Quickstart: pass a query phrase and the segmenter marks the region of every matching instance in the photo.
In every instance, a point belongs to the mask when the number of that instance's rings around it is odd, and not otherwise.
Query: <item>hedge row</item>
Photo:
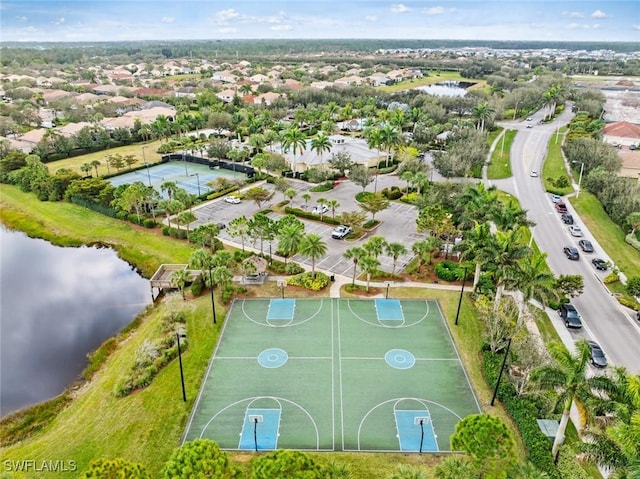
[[[558,479],[559,475],[551,453],[551,440],[542,433],[536,420],[544,414],[544,407],[536,402],[532,397],[518,396],[513,385],[503,377],[499,387],[497,397],[502,403],[516,424],[519,430],[527,451],[527,457],[530,462],[541,471],[546,472],[550,479]],[[483,351],[483,373],[488,384],[491,388],[495,388],[502,361],[504,356],[488,351]]]
[[[297,208],[285,207],[285,213],[290,214],[303,218],[317,221],[321,221],[328,224],[334,225],[338,225],[342,224],[338,220],[326,215],[321,216],[317,214],[311,213]]]

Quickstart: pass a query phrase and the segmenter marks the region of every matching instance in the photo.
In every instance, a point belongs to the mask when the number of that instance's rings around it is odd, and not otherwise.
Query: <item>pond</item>
[[[64,248],[55,246],[43,240],[30,238],[21,232],[9,231],[0,225],[0,318],[0,416],[55,396],[77,379],[87,363],[86,355],[133,320],[151,301],[149,282],[118,257],[113,250],[106,248]]]
[[[467,95],[467,89],[475,83],[452,81],[447,81],[429,85],[417,87],[415,89],[434,96],[438,96],[461,97]]]

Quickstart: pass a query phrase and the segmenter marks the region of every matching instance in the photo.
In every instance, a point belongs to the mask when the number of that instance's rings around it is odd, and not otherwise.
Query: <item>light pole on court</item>
[[[150,187],[152,186],[149,168],[149,165],[146,160],[145,149],[149,146],[147,145],[143,146],[142,147],[143,161],[146,167],[147,171],[148,178],[148,182]]]
[[[211,265],[210,263],[208,268],[209,272],[210,285],[211,299],[212,307],[213,323],[217,325],[214,297],[214,292],[213,288],[214,286],[212,278],[212,270]]]
[[[187,336],[186,335],[176,332],[177,348],[178,350],[179,364],[181,381],[183,401],[186,402],[186,394],[183,369],[181,354],[180,337],[184,338]]]
[[[195,173],[190,175],[191,176],[196,176],[197,180],[197,182],[198,196],[202,195],[201,194],[199,178],[199,173]]]
[[[464,273],[462,285],[460,293],[459,299],[456,316],[455,321],[455,325],[457,326],[458,325],[458,321],[464,290],[466,280],[467,272],[467,267],[463,268]]]
[[[509,337],[508,340],[506,349],[502,364],[496,384],[491,402],[491,406],[493,406],[496,398],[501,379],[506,363],[510,348],[512,339],[513,338]]]

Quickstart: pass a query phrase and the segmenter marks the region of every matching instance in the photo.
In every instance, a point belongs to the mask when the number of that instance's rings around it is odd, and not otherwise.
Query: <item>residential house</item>
[[[361,85],[364,81],[363,77],[353,75],[351,76],[343,77],[335,80],[333,83],[334,86],[339,87],[357,86]]]
[[[234,83],[238,80],[237,76],[233,74],[227,70],[218,71],[213,73],[212,77],[212,81],[216,82],[230,83]]]
[[[604,126],[603,133],[603,141],[618,147],[618,145],[625,146],[636,145],[637,147],[640,143],[640,126],[634,124],[626,121],[618,121],[620,122],[611,123]]]
[[[216,97],[223,101],[223,102],[230,103],[233,101],[234,97],[236,97],[237,93],[236,89],[227,89],[216,93]]]
[[[270,106],[274,102],[282,97],[284,95],[272,92],[268,92],[257,96],[252,100],[254,104]]]

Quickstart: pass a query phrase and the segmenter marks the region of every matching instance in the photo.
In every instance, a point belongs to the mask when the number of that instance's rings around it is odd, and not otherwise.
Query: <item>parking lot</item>
[[[330,237],[335,226],[300,218],[305,225],[305,232],[319,234],[328,245],[328,254],[316,263],[316,268],[330,274],[353,275],[353,263],[343,257],[344,251],[354,246],[362,246],[372,235],[381,235],[389,242],[400,242],[407,248],[408,254],[399,257],[396,263],[396,272],[406,266],[413,256],[411,246],[426,236],[416,232],[416,220],[418,212],[416,207],[398,202],[391,202],[389,208],[377,214],[376,219],[381,221],[380,225],[373,231],[356,240],[337,240]],[[307,204],[300,196],[314,186],[304,182],[290,180],[290,185],[298,191],[298,195],[293,201],[293,207],[312,209],[316,205],[319,198],[336,199],[340,205],[336,210],[336,216],[344,211],[360,210],[354,196],[362,189],[348,181],[342,182],[332,191],[317,193],[308,192],[311,197]],[[199,218],[190,225],[191,229],[206,223],[222,223],[226,225],[235,218],[241,216],[252,217],[259,209],[255,202],[243,200],[240,204],[230,204],[219,198],[194,208],[193,213]],[[401,185],[400,180],[394,176],[380,176],[378,182],[378,190],[396,184]],[[380,269],[389,272],[393,271],[393,259],[383,254],[378,258],[381,263]],[[238,238],[232,238],[225,229],[219,235],[220,239],[241,248],[241,244]],[[292,260],[311,266],[311,261],[297,254]],[[282,200],[282,194],[277,192],[268,206],[274,204]],[[279,219],[282,215],[270,212],[269,217],[275,220]],[[277,251],[277,240],[271,243],[271,252]],[[265,183],[258,185],[273,191],[272,185]],[[249,242],[244,247],[260,248],[259,244],[254,245]],[[269,253],[269,243],[264,243],[265,253]],[[366,191],[373,191],[373,186],[369,185]]]

